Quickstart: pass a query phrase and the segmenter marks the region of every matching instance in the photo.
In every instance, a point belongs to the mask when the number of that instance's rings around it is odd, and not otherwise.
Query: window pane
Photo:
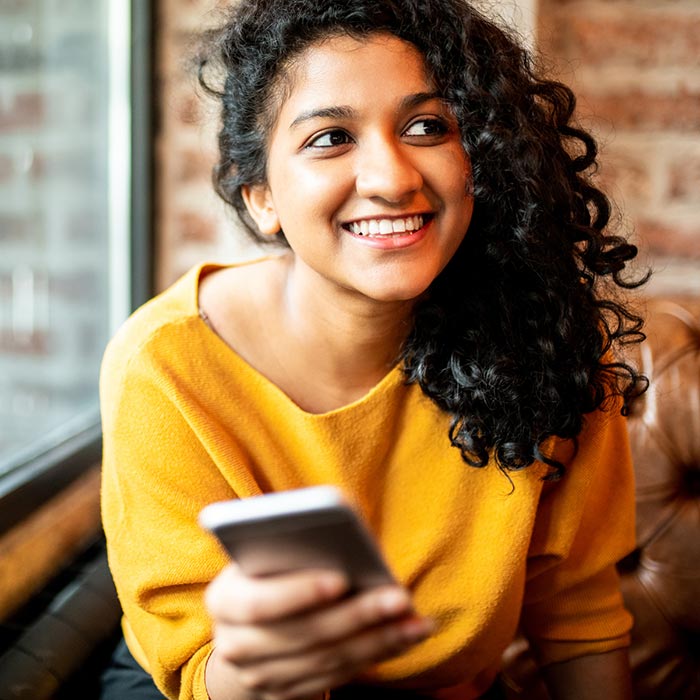
[[[0,250],[0,473],[9,469],[30,452],[41,450],[90,414],[96,415],[99,361],[109,332],[110,226],[109,174],[110,98],[109,8],[107,0],[0,0]]]

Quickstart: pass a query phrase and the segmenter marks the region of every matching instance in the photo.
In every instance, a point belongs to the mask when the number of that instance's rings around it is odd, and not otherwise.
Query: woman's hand
[[[433,623],[414,614],[408,592],[398,586],[384,586],[346,598],[347,582],[341,574],[329,571],[306,571],[257,579],[247,577],[234,565],[228,565],[207,589],[206,603],[214,622],[214,649],[206,669],[206,684],[211,700],[290,700],[320,697],[324,691],[349,681],[372,664],[400,653],[428,636]]]

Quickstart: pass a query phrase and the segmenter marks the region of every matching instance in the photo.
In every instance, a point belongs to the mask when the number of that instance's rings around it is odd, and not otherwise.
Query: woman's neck
[[[317,395],[324,410],[331,410],[362,397],[386,375],[396,363],[403,343],[411,329],[413,302],[378,302],[315,280],[311,285],[305,276],[295,274],[294,267],[289,266],[281,290],[279,325],[288,346],[280,348],[280,363],[286,365],[289,376],[299,377],[306,384],[308,396]],[[313,399],[307,397],[306,404],[314,403]],[[307,410],[313,410],[314,406],[306,406]]]
[[[334,358],[345,368],[355,364],[359,367],[393,363],[410,329],[412,316],[413,302],[376,302],[349,291],[333,289],[326,293],[322,286],[310,286],[290,275],[285,286],[282,304],[289,329],[301,342],[322,345],[328,353],[329,359]]]

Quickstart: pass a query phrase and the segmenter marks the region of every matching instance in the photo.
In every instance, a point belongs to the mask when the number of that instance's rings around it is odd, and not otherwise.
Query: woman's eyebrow
[[[301,113],[291,122],[290,129],[294,128],[307,121],[320,118],[341,119],[351,119],[356,115],[356,111],[352,107],[346,106],[333,106],[309,110]]]
[[[305,111],[296,116],[290,125],[290,129],[296,128],[303,123],[315,119],[324,118],[344,120],[353,119],[357,113],[355,109],[349,106],[341,105],[337,106],[322,107]],[[401,99],[397,111],[401,111],[419,106],[424,103],[435,99],[444,100],[437,92],[421,92],[405,96]]]
[[[421,92],[415,94],[409,95],[403,98],[400,103],[400,109],[403,110],[417,107],[426,102],[433,100],[439,100],[444,103],[444,98],[436,92]]]

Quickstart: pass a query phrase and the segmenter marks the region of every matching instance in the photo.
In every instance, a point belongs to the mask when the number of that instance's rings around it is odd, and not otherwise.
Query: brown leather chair
[[[700,700],[700,303],[656,300],[649,303],[645,331],[648,338],[638,350],[639,363],[651,382],[649,390],[633,404],[629,422],[637,483],[637,548],[619,564],[625,601],[635,619],[630,652],[635,700]],[[508,649],[504,658],[508,699],[544,700],[548,697],[528,650],[526,641],[520,638]],[[601,688],[601,700],[606,696]]]

